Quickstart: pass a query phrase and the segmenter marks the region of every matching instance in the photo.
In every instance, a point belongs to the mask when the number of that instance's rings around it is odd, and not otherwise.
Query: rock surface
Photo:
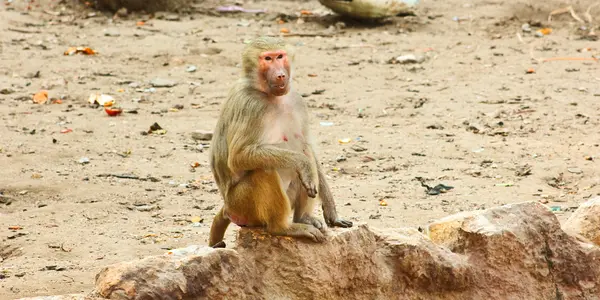
[[[480,212],[469,212],[447,217],[431,224],[428,229],[430,238],[435,243],[448,248],[453,252],[466,257],[476,270],[476,280],[472,281],[471,289],[485,289],[491,299],[598,299],[600,285],[600,248],[581,243],[561,230],[558,220],[546,206],[532,202],[504,206]]]
[[[371,229],[364,224],[353,228],[331,230],[328,242],[319,244],[282,237],[273,237],[257,229],[243,229],[239,231],[237,245],[232,249],[215,249],[204,246],[191,246],[135,261],[116,264],[105,268],[96,276],[96,291],[89,295],[111,299],[378,299],[598,299],[600,294],[600,247],[581,242],[562,231],[555,215],[544,205],[532,201],[480,211],[463,213],[445,218],[429,225],[426,236],[415,229]],[[55,298],[60,300],[78,298]]]
[[[597,245],[600,245],[600,197],[596,197],[582,204],[569,218],[564,224],[563,229],[568,233],[581,236],[589,240]]]

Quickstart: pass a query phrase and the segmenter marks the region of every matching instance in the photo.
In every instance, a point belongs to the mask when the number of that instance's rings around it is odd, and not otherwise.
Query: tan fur
[[[211,228],[209,246],[221,243],[231,219],[243,218],[246,226],[263,227],[271,234],[310,238],[316,241],[324,241],[324,236],[321,230],[325,228],[320,220],[312,216],[316,202],[314,198],[318,192],[323,205],[326,224],[333,226],[350,227],[353,223],[338,218],[333,198],[318,163],[310,141],[307,109],[300,95],[292,90],[284,96],[274,97],[258,90],[255,81],[259,56],[265,51],[285,49],[291,59],[289,47],[280,39],[270,38],[259,38],[248,45],[243,52],[243,61],[244,77],[234,84],[222,109],[212,140],[210,158],[211,169],[225,203],[214,219]],[[281,107],[285,107],[300,124],[298,141],[305,142],[291,146],[265,142],[265,132],[274,132],[275,138],[279,132],[273,120],[285,123],[289,118],[280,114]],[[284,170],[294,170],[289,186],[282,187],[283,177],[290,178],[290,172]],[[293,211],[293,221],[288,220]]]

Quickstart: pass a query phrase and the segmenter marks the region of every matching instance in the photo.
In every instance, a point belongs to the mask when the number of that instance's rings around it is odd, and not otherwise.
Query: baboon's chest
[[[305,137],[302,132],[302,125],[304,121],[301,115],[297,113],[290,106],[283,104],[269,111],[264,120],[263,143],[306,154],[306,142]],[[285,169],[278,169],[277,171],[280,177],[282,189],[287,190],[292,180],[297,177],[295,168],[289,168]]]
[[[263,127],[264,125],[263,143],[268,144],[275,145],[279,147],[300,152],[304,152],[305,144],[305,138],[302,132],[302,120],[301,116],[286,105],[281,105],[282,107],[275,108],[268,112]]]

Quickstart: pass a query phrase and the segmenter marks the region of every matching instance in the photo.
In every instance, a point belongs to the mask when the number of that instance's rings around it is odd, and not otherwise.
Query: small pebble
[[[187,65],[186,72],[194,73],[192,72],[195,72],[197,69],[198,68],[194,65],[189,65],[188,67]]]
[[[153,87],[158,88],[168,88],[173,87],[177,85],[177,82],[176,82],[172,80],[160,78],[155,78],[150,81],[150,83]]]
[[[210,131],[201,130],[197,130],[191,133],[191,135],[192,139],[198,141],[209,141],[212,139],[213,135],[214,134]]]
[[[352,146],[351,149],[357,152],[363,152],[367,150],[367,148],[366,148],[356,144]]]
[[[180,16],[175,14],[169,14],[164,17],[165,20],[170,21],[180,21]]]
[[[120,33],[115,29],[105,29],[104,31],[104,35],[107,36],[112,37],[116,37],[120,36]]]

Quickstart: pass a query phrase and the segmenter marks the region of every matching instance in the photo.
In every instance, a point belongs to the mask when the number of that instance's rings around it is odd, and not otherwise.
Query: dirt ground
[[[120,18],[56,1],[34,2],[28,12],[25,1],[2,1],[0,11],[0,299],[53,294],[85,292],[93,288],[95,274],[105,265],[163,253],[166,249],[206,243],[210,222],[222,203],[208,165],[208,143],[191,139],[194,130],[212,130],[230,84],[240,75],[240,52],[246,40],[260,34],[278,34],[283,27],[293,32],[325,35],[285,37],[298,49],[294,86],[307,97],[319,152],[341,216],[376,227],[422,227],[432,220],[461,211],[480,209],[522,201],[542,201],[552,207],[561,220],[585,200],[600,193],[598,161],[600,157],[600,67],[591,57],[599,57],[598,42],[586,35],[595,25],[577,23],[568,13],[547,21],[548,12],[566,5],[561,2],[519,1],[427,0],[418,5],[416,16],[398,17],[378,26],[361,24],[330,15],[317,1],[263,1],[241,3],[246,8],[268,8],[268,14],[209,14],[198,11],[161,19],[135,14]],[[110,118],[102,108],[90,106],[86,101],[92,92],[113,95],[125,113]],[[31,95],[45,89],[63,104],[33,104]],[[390,64],[390,59],[408,53],[427,58],[420,64]],[[416,177],[422,177],[427,185],[445,184],[455,188],[439,195],[429,195]],[[278,24],[277,13],[296,15],[302,10],[312,11],[315,15]],[[62,55],[70,46],[90,46],[98,55]],[[157,78],[177,82],[177,86],[152,88],[150,82]],[[591,2],[570,2],[582,19]],[[535,31],[546,26],[552,28],[551,34],[536,38]],[[143,135],[156,122],[166,131]],[[231,244],[238,228],[230,227],[226,240]],[[559,57],[580,57],[588,60],[542,60]],[[600,6],[590,10],[594,20],[600,19]],[[529,22],[532,32],[523,32],[522,25]],[[202,7],[215,7],[217,3],[203,3]]]

